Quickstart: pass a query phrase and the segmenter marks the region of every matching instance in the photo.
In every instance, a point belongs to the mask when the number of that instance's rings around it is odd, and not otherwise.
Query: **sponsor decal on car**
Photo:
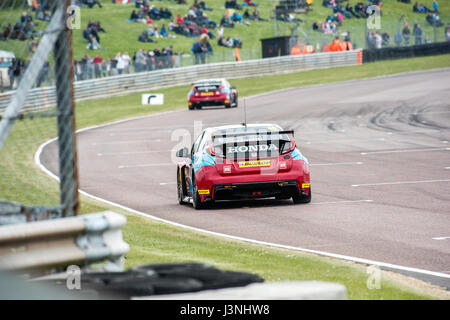
[[[266,167],[271,166],[271,160],[254,160],[252,161],[242,161],[238,162],[239,166],[239,168],[258,167]]]
[[[209,195],[210,191],[207,189],[203,190],[198,190],[198,194],[201,195]]]
[[[302,183],[302,186],[300,187],[305,188],[310,188],[310,183]]]
[[[275,144],[271,144],[269,145],[266,144],[262,145],[252,145],[248,146],[242,145],[244,146],[238,146],[228,147],[228,153],[244,153],[250,151],[250,152],[278,150],[278,148]]]

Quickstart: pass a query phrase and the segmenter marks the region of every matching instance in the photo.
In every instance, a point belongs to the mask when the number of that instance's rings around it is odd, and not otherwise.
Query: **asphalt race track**
[[[239,108],[225,109],[221,107],[193,111],[183,110],[158,114],[83,131],[78,134],[78,142],[81,189],[95,196],[171,221],[220,233],[279,244],[374,260],[403,266],[450,274],[450,68],[410,73],[377,78],[297,88],[246,98],[247,123],[277,123],[285,129],[294,129],[296,143],[311,164],[312,203],[303,205],[294,205],[291,200],[265,200],[218,203],[214,209],[195,211],[191,205],[181,206],[177,204],[176,177],[176,166],[171,160],[173,152],[180,148],[180,134],[185,132],[193,135],[195,121],[200,121],[203,128],[216,125],[242,123],[244,104],[241,98]],[[50,171],[57,173],[56,143],[49,143],[41,153],[41,161]],[[418,274],[408,273],[414,276],[450,288],[450,279]]]

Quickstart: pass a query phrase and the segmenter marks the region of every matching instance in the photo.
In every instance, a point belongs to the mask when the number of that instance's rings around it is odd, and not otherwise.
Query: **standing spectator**
[[[448,24],[447,25],[444,31],[445,33],[445,37],[447,41],[450,41],[450,23]]]
[[[438,4],[436,0],[433,0],[433,1],[432,5],[435,13],[439,13],[438,6]]]
[[[103,59],[98,55],[100,54],[96,54],[94,60],[93,60],[95,76],[96,78],[100,78],[102,74],[102,69]]]
[[[46,60],[42,68],[39,73],[37,81],[37,87],[40,87],[41,85],[42,84],[49,81],[49,71],[50,67],[49,62],[50,61]]]
[[[408,23],[405,23],[405,25],[402,32],[403,37],[405,45],[405,46],[409,46],[410,34],[411,33],[409,27]]]
[[[193,52],[195,59],[195,64],[200,64],[200,63],[204,64],[205,62],[205,50],[202,45],[200,41],[196,41],[193,45],[191,49],[192,53]]]
[[[116,55],[115,59],[117,62],[117,66],[116,64],[117,70],[119,75],[122,74],[125,67],[125,62],[120,52]]]
[[[82,71],[80,61],[74,61],[74,69],[75,81],[81,81],[82,79]]]
[[[375,37],[375,43],[376,49],[381,49],[382,47],[382,38],[379,32],[376,32]]]
[[[124,55],[123,53],[122,58],[124,62],[124,72],[128,74],[129,72],[130,74],[130,65],[131,59],[129,55],[128,56],[128,52],[124,52]]]
[[[420,24],[416,24],[414,28],[413,35],[414,33],[415,39],[415,45],[421,45],[422,43],[422,38],[423,32],[421,27]]]

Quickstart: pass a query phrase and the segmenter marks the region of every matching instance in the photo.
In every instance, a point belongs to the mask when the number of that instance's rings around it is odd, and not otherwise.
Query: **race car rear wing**
[[[275,134],[281,135],[286,134],[290,134],[294,137],[294,130],[288,130],[284,131],[262,131],[248,132],[242,133],[244,132],[234,133],[215,134],[211,137],[214,139],[215,138],[220,138],[233,137],[251,135],[277,135]]]

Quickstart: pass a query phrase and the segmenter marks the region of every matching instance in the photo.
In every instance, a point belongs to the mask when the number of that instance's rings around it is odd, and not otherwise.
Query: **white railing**
[[[123,95],[134,92],[139,92],[182,85],[187,85],[201,78],[222,77],[230,79],[251,77],[294,72],[305,70],[343,66],[355,65],[362,62],[357,58],[362,53],[358,50],[353,51],[333,52],[311,54],[296,56],[287,56],[256,60],[199,65],[131,74],[94,79],[75,82],[75,97],[76,101]],[[23,110],[39,110],[56,105],[56,97],[55,86],[32,89],[29,93]],[[10,101],[14,91],[0,94],[0,113],[4,110]]]

